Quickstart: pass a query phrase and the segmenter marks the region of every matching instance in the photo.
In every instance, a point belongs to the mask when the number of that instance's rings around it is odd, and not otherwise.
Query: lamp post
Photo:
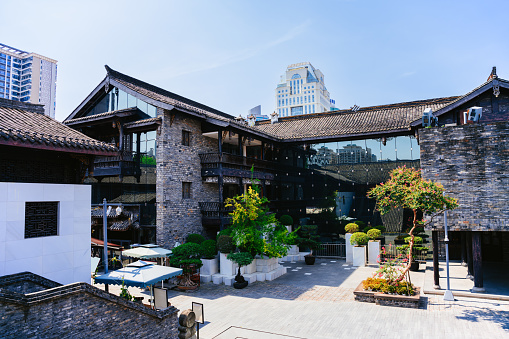
[[[447,288],[444,294],[443,300],[446,301],[454,301],[454,297],[451,290],[450,289],[450,285],[449,264],[449,255],[448,246],[449,240],[448,236],[447,215],[447,211],[444,211],[444,227],[445,235],[444,242],[445,240],[446,260],[446,264],[447,284]]]

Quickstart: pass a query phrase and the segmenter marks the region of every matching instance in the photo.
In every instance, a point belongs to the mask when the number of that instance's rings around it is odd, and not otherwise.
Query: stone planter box
[[[241,274],[252,274],[256,272],[257,265],[256,267],[256,265],[257,259],[254,259],[252,263],[249,265],[241,267]]]
[[[418,287],[415,288],[415,295],[411,296],[385,294],[380,292],[368,291],[363,290],[362,281],[354,291],[355,300],[362,302],[369,302],[377,304],[375,305],[390,306],[401,307],[414,308],[418,308],[420,301],[420,288]]]
[[[370,241],[368,244],[368,262],[370,265],[374,265],[378,264],[379,257],[380,253],[380,242],[375,240],[376,241]]]
[[[353,266],[359,267],[361,266],[365,266],[366,262],[366,246],[353,246],[353,252],[352,250],[353,258]]]
[[[267,258],[263,259],[259,258],[256,258],[256,272],[265,273],[267,273],[277,269],[279,265],[278,260],[278,258]]]
[[[212,275],[218,273],[219,265],[218,261],[219,261],[217,257],[213,259],[201,259],[203,266],[201,267],[200,272],[203,275]]]
[[[236,275],[237,273],[237,265],[232,261],[228,259],[227,258],[228,253],[221,253],[219,254],[220,274],[223,275],[229,276]]]
[[[346,258],[346,264],[352,264],[353,262],[353,245],[351,245],[350,240],[350,239],[352,235],[351,233],[346,233],[345,236],[345,240]]]

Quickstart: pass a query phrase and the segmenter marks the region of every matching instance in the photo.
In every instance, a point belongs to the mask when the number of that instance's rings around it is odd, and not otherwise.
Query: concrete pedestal
[[[378,241],[370,241],[368,244],[368,262],[370,265],[374,265],[378,264],[380,252],[380,242]]]
[[[219,261],[217,257],[213,259],[201,259],[203,265],[200,270],[201,275],[212,275],[218,273],[218,267],[219,269],[218,261]]]
[[[366,246],[353,246],[353,252],[352,250],[353,256],[353,266],[359,267],[361,266],[365,266],[366,260]]]
[[[345,238],[346,260],[346,264],[352,264],[353,262],[353,245],[351,245],[350,240],[350,239],[352,235],[351,233],[347,233],[345,234]]]

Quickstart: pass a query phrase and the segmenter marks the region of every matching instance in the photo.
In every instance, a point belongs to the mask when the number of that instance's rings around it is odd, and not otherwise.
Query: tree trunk
[[[409,272],[412,260],[412,254],[414,243],[414,239],[415,237],[413,233],[417,225],[417,209],[413,209],[413,213],[414,217],[413,222],[413,226],[410,231],[409,234],[411,238],[409,243],[408,260],[407,265],[401,274],[399,278],[399,280],[403,280],[408,271]]]

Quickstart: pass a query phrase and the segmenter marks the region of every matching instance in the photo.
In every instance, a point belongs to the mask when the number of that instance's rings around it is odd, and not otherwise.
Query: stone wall
[[[421,165],[423,177],[442,183],[447,194],[458,199],[460,207],[453,211],[448,212],[448,226],[453,230],[494,231],[509,231],[509,210],[508,206],[509,190],[509,122],[497,122],[463,125],[459,126],[424,129],[419,130],[421,157]],[[434,219],[432,229],[443,229],[443,214]]]
[[[177,316],[178,310],[172,306],[160,311],[150,309],[143,305],[127,301],[117,296],[105,292],[85,283],[76,283],[29,293],[15,293],[13,288],[5,289],[0,286],[0,338],[46,338],[50,337],[73,338],[97,337],[106,338],[177,338]],[[36,285],[37,277],[30,282]],[[29,275],[38,276],[25,272],[25,277]]]
[[[206,184],[202,182],[199,153],[217,152],[217,140],[203,136],[201,129],[201,120],[195,117],[175,111],[169,112],[158,108],[158,116],[162,117],[161,131],[157,138],[157,192],[156,196],[157,202],[157,243],[166,248],[173,248],[176,242],[183,243],[187,235],[191,233],[205,234],[202,224],[199,202],[219,201],[217,184]],[[182,199],[182,182],[191,182],[191,199]],[[182,145],[182,129],[190,132],[190,146]]]

